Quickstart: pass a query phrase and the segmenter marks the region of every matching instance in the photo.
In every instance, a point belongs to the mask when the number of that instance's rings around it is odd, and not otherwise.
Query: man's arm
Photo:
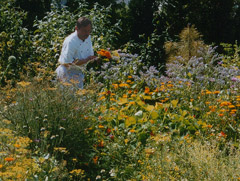
[[[98,56],[89,56],[88,58],[80,60],[78,59],[73,62],[73,64],[78,65],[76,66],[80,66],[84,64],[85,64],[90,61],[94,61],[97,57]]]

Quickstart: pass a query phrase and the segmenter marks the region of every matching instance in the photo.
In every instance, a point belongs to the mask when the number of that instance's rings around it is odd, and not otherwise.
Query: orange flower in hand
[[[111,57],[111,53],[110,52],[103,49],[99,50],[101,51],[97,51],[98,54],[102,56],[106,57],[110,59]]]

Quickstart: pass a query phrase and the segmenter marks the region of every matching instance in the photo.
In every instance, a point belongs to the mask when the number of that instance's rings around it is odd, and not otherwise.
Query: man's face
[[[92,27],[91,26],[90,24],[85,27],[81,27],[79,30],[77,27],[75,29],[77,30],[77,34],[80,39],[84,41],[86,39],[87,39],[91,32]]]

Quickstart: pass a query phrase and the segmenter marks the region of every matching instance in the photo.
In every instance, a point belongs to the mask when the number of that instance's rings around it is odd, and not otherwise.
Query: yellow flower
[[[133,133],[136,131],[132,129],[131,128],[130,132]]]
[[[137,94],[132,94],[131,96],[132,98],[137,96],[135,95]]]
[[[212,94],[212,92],[210,91],[206,91],[206,94]]]
[[[77,175],[84,175],[84,170],[80,169],[75,169],[71,171],[70,174]]]
[[[9,120],[4,119],[4,120],[1,121],[6,124],[10,124],[12,122]]]
[[[120,85],[119,83],[119,87],[123,87],[127,88],[131,87],[129,85],[125,83],[121,83]]]
[[[0,163],[0,170],[3,166],[2,163],[1,165]]]
[[[146,148],[145,150],[146,154],[150,155],[154,153],[155,151],[155,150],[150,148]]]
[[[115,90],[116,89],[118,88],[118,84],[112,84]]]
[[[101,129],[103,129],[105,127],[102,125],[97,126]]]
[[[104,97],[106,96],[103,96],[99,98],[98,101],[100,101],[106,98]]]
[[[20,81],[22,82],[18,82],[17,84],[23,87],[25,87],[31,84],[31,82],[30,82]]]

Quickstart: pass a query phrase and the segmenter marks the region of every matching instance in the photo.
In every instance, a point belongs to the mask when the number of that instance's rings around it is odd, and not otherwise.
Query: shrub
[[[189,26],[188,24],[188,27],[184,28],[181,32],[179,36],[180,37],[180,41],[178,42],[173,42],[169,41],[165,42],[165,47],[166,53],[168,57],[167,62],[170,63],[176,60],[177,61],[182,64],[187,64],[188,61],[193,57],[200,57],[206,54],[207,48],[207,47],[201,39],[200,41],[201,36],[200,34],[194,26]],[[181,56],[183,58],[181,59],[176,59],[177,56]]]
[[[1,1],[0,6],[1,17],[0,24],[0,73],[1,71],[0,78],[0,85],[6,85],[6,83],[9,79],[13,85],[15,81],[19,79],[21,74],[26,72],[25,65],[29,64],[29,55],[31,51],[32,44],[30,40],[30,36],[28,30],[23,27],[23,21],[26,17],[26,13],[19,8],[15,6],[15,0],[11,0],[9,1]],[[14,56],[16,59],[9,59],[10,56]]]

